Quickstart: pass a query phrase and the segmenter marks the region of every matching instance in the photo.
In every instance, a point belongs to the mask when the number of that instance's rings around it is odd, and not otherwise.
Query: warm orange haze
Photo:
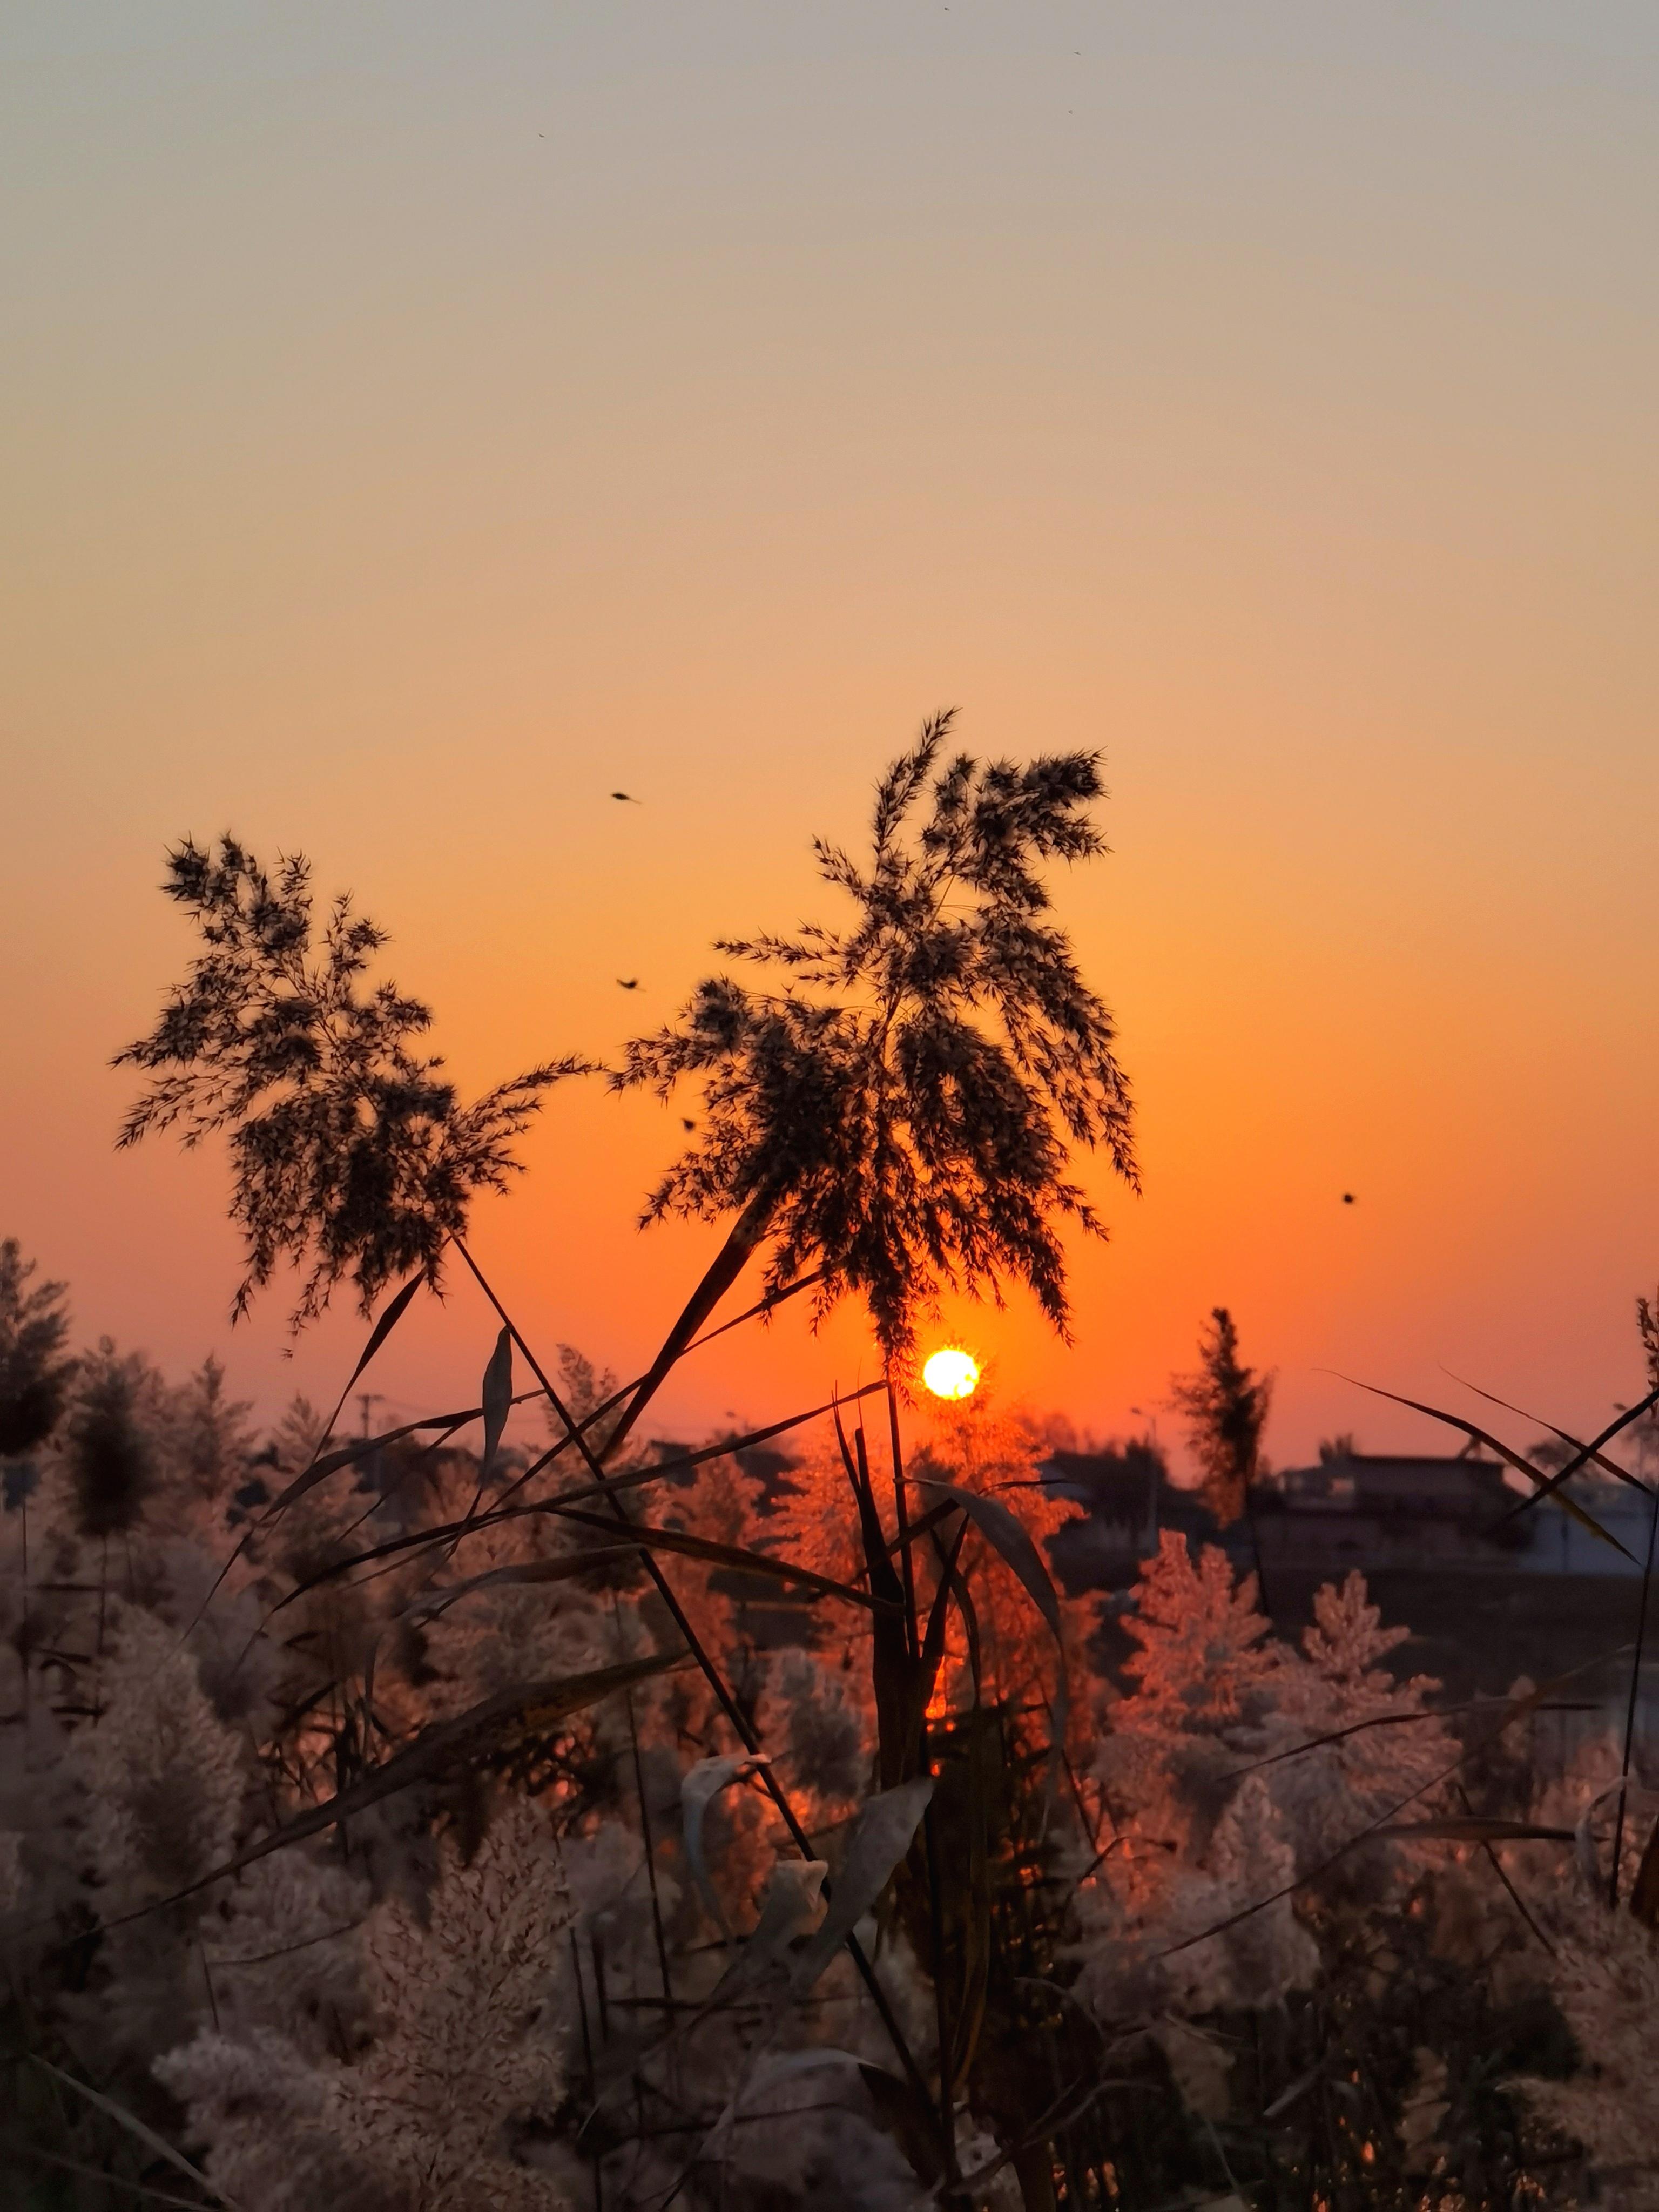
[[[394,932],[387,971],[436,1006],[440,1047],[475,1090],[545,1052],[602,1056],[678,1006],[714,939],[817,911],[808,838],[855,834],[878,769],[943,702],[978,752],[1103,747],[1112,858],[1055,888],[1087,971],[1113,1006],[1139,1108],[1145,1196],[1098,1183],[1112,1242],[1074,1253],[1075,1341],[1059,1345],[1025,1304],[945,1320],[995,1352],[998,1389],[1105,1433],[1144,1426],[1218,1300],[1279,1379],[1267,1447],[1282,1463],[1340,1427],[1381,1443],[1425,1434],[1332,1372],[1443,1397],[1449,1369],[1572,1425],[1635,1393],[1632,1299],[1655,1273],[1654,441],[1652,23],[1639,9],[1470,9],[1437,21],[1302,9],[955,7],[337,13],[324,17],[38,11],[8,26],[7,668],[5,1222],[74,1292],[76,1322],[179,1367],[215,1346],[265,1407],[296,1384],[325,1398],[358,1328],[336,1317],[288,1350],[279,1297],[227,1330],[236,1261],[216,1160],[109,1149],[130,1087],[105,1062],[151,1019],[185,939],[155,891],[164,848],[185,831],[302,850]],[[632,1373],[708,1255],[708,1231],[631,1225],[679,1133],[675,1114],[587,1085],[562,1090],[528,1143],[523,1186],[478,1215],[476,1242],[536,1329]],[[869,1347],[850,1316],[815,1340],[792,1311],[756,1347],[711,1346],[665,1401],[685,1430],[868,1379]],[[461,1283],[374,1378],[392,1413],[450,1401],[475,1379],[490,1318]]]

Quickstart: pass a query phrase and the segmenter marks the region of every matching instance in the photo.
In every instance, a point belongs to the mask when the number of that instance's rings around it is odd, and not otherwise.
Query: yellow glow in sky
[[[980,1379],[981,1368],[972,1356],[962,1349],[951,1347],[939,1350],[930,1356],[923,1366],[922,1377],[925,1386],[935,1396],[947,1400],[961,1400],[971,1395]]]

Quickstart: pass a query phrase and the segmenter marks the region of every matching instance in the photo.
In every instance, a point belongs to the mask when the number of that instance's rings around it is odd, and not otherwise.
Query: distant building
[[[1650,1505],[1644,1492],[1610,1480],[1574,1479],[1571,1497],[1614,1542],[1606,1542],[1586,1523],[1549,1500],[1517,1514],[1524,1496],[1500,1462],[1470,1453],[1455,1455],[1369,1454],[1346,1448],[1329,1453],[1316,1465],[1287,1470],[1252,1490],[1247,1519],[1221,1531],[1197,1492],[1176,1487],[1156,1446],[1138,1443],[1098,1453],[1054,1452],[1042,1464],[1049,1490],[1084,1505],[1085,1517],[1062,1528],[1049,1546],[1055,1569],[1071,1592],[1127,1590],[1165,1530],[1176,1529],[1194,1543],[1219,1543],[1241,1570],[1260,1570],[1267,1586],[1339,1579],[1353,1568],[1368,1576],[1389,1570],[1503,1576],[1638,1574],[1646,1554]]]
[[[1274,1486],[1258,1489],[1251,1504],[1263,1565],[1328,1571],[1453,1569],[1504,1574],[1627,1575],[1638,1573],[1647,1545],[1650,1504],[1641,1491],[1608,1480],[1574,1477],[1565,1493],[1613,1541],[1610,1543],[1556,1500],[1544,1499],[1525,1510],[1526,1493],[1502,1462],[1468,1453],[1452,1457],[1367,1454],[1350,1449],[1326,1457],[1316,1466],[1285,1471]]]

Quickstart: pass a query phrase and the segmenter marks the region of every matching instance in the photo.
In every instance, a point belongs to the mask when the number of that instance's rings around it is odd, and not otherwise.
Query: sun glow
[[[945,1400],[963,1400],[971,1395],[979,1382],[981,1369],[970,1354],[957,1346],[939,1349],[929,1357],[922,1368],[922,1382],[931,1394]]]

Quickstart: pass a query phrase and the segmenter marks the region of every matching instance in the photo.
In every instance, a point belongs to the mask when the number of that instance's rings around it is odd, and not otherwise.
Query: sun
[[[926,1388],[935,1396],[947,1400],[963,1400],[972,1395],[981,1378],[980,1364],[969,1352],[958,1347],[946,1347],[935,1352],[927,1360],[922,1369],[922,1380]]]

